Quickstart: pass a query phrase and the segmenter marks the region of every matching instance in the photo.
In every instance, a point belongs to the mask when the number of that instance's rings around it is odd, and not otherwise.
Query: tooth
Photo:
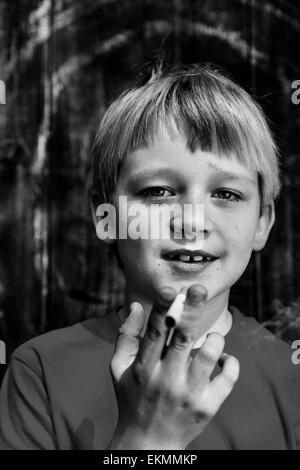
[[[203,260],[203,256],[193,256],[193,261],[198,262]]]
[[[190,256],[186,255],[180,255],[179,257],[180,261],[189,262],[190,258]]]

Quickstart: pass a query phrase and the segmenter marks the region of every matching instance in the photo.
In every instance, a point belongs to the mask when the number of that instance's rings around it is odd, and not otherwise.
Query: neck
[[[230,331],[232,324],[232,316],[228,309],[228,305],[226,303],[226,305],[222,312],[216,321],[208,330],[208,331],[199,338],[194,345],[194,349],[196,348],[200,348],[204,342],[208,334],[214,332],[214,333],[218,333],[224,336]]]

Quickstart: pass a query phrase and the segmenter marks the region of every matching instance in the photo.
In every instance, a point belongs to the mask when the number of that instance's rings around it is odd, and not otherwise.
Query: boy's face
[[[118,240],[118,249],[125,273],[127,288],[130,301],[135,300],[151,303],[163,286],[170,285],[178,291],[183,287],[198,283],[206,287],[208,294],[208,302],[214,301],[221,305],[226,306],[231,286],[240,278],[248,263],[253,249],[258,250],[264,246],[274,220],[273,204],[270,211],[265,211],[260,216],[260,199],[257,174],[254,170],[245,166],[234,157],[229,159],[198,149],[193,153],[188,149],[186,139],[183,135],[170,136],[167,131],[161,130],[153,144],[129,154],[122,164],[114,197],[116,202],[119,196],[127,196],[128,207],[136,202],[148,208],[152,204],[158,205],[165,204],[203,204],[204,212],[204,223],[198,228],[202,235],[201,243],[184,238],[175,240],[172,235],[174,230],[178,230],[178,224],[170,216],[171,239],[126,239]],[[186,257],[185,248],[192,252],[200,246],[201,250],[215,257],[210,261],[200,261],[198,251],[196,260]],[[186,227],[193,225],[192,214],[189,220],[185,219]]]

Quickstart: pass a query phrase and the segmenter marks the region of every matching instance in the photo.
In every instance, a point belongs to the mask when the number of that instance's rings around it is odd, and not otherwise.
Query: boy
[[[262,250],[274,222],[274,201],[280,190],[278,164],[274,142],[262,112],[246,92],[223,75],[209,67],[192,66],[164,73],[159,71],[147,82],[125,93],[110,106],[102,122],[95,141],[90,183],[90,189],[95,209],[97,234],[108,243],[115,242],[126,279],[126,301],[124,307],[109,313],[106,317],[90,319],[68,328],[51,332],[29,341],[15,351],[2,386],[0,408],[0,448],[17,449],[295,449],[300,446],[300,373],[292,363],[289,347],[251,319],[244,317],[235,307],[228,307],[229,290],[246,268],[253,250]],[[124,216],[135,214],[131,209],[137,204],[145,215],[143,222],[152,214],[168,214],[162,218],[160,237],[119,236]],[[186,296],[181,315],[172,331],[165,324],[178,292]],[[118,217],[110,219],[109,233],[117,233],[116,242],[103,233],[103,220],[109,207],[115,207]],[[202,214],[188,209],[183,218],[172,209],[176,206],[202,209]],[[127,215],[120,203],[121,197],[126,197]],[[170,236],[162,237],[168,227]]]

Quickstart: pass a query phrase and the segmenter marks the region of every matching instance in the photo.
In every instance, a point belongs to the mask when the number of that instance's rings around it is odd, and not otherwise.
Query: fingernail
[[[164,304],[165,303],[167,304],[172,303],[176,296],[176,292],[172,287],[166,286],[161,289],[160,296],[160,302]]]
[[[207,294],[206,289],[205,289],[201,286],[192,286],[188,289],[187,294],[187,300],[188,302],[193,304],[197,303],[204,302],[207,296]]]

